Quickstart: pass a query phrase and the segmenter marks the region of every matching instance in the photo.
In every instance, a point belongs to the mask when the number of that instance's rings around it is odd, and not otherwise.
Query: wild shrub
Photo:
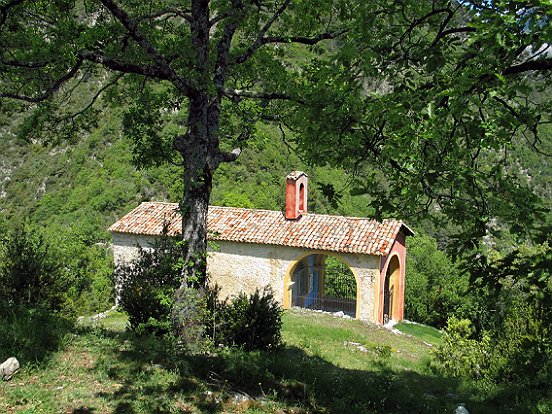
[[[473,320],[471,314],[475,307],[473,298],[469,290],[468,274],[460,271],[457,265],[443,252],[437,249],[437,241],[431,237],[423,235],[418,235],[408,239],[408,256],[406,270],[405,297],[405,319],[441,328],[445,327],[449,317],[454,316],[463,318],[467,317]]]
[[[7,306],[23,306],[29,308],[42,308],[52,311],[71,314],[72,312],[68,295],[71,285],[70,274],[59,259],[56,249],[46,241],[39,229],[33,228],[24,223],[12,231],[6,231],[2,237],[2,248],[0,252],[0,300]]]
[[[171,239],[164,237],[150,249],[140,248],[138,256],[133,262],[117,267],[115,271],[116,283],[119,289],[119,303],[122,309],[128,316],[131,330],[140,333],[153,333],[162,334],[171,331],[171,311],[173,306],[175,293],[179,286],[181,278],[180,273],[181,268],[180,251],[176,243]]]
[[[21,364],[41,362],[49,355],[63,346],[66,335],[73,331],[74,326],[72,322],[58,314],[55,314],[48,310],[39,308],[32,309],[22,305],[8,306],[0,304],[0,362],[11,356],[16,356]]]
[[[497,367],[493,365],[494,360],[493,357],[490,338],[487,334],[483,334],[480,340],[471,337],[476,332],[470,320],[464,319],[459,319],[455,317],[451,317],[448,322],[443,340],[443,344],[438,346],[433,353],[433,360],[432,365],[437,371],[448,376],[459,378],[472,378],[477,379],[493,377],[493,372]]]
[[[207,321],[206,334],[210,336],[216,345],[235,346],[242,347],[245,351],[262,350],[271,350],[279,347],[282,343],[281,332],[281,317],[283,312],[279,304],[275,299],[271,289],[267,287],[262,291],[258,289],[253,293],[249,295],[242,293],[232,300],[222,302],[217,299],[218,293],[218,287],[207,296],[209,315]]]

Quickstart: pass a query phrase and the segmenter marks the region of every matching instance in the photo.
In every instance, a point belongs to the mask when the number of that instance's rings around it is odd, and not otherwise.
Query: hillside
[[[18,223],[25,223],[40,230],[50,243],[59,247],[73,273],[78,273],[83,297],[77,300],[78,314],[100,311],[111,306],[112,294],[109,287],[112,270],[110,245],[111,236],[106,229],[121,216],[143,201],[180,201],[182,190],[179,167],[168,164],[139,168],[135,167],[132,142],[123,136],[119,112],[115,109],[103,109],[102,123],[65,141],[51,143],[46,141],[26,140],[16,137],[17,127],[21,120],[0,119],[0,227],[13,227]],[[215,177],[211,204],[281,210],[284,204],[284,179],[288,172],[296,169],[308,171],[310,177],[309,208],[311,212],[366,216],[372,213],[365,196],[350,196],[347,175],[343,172],[335,169],[305,166],[291,149],[284,146],[278,130],[261,128],[236,163],[221,166]]]

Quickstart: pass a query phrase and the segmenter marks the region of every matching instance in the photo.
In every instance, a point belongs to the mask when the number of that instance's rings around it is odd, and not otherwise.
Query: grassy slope
[[[283,336],[287,344],[283,350],[270,354],[223,350],[215,355],[196,357],[174,355],[162,340],[147,338],[138,339],[124,331],[125,318],[116,314],[95,326],[67,335],[60,350],[38,365],[26,365],[11,381],[0,385],[0,412],[16,413],[120,413],[185,412],[311,413],[337,413],[452,412],[458,402],[464,402],[475,412],[495,412],[489,402],[476,401],[468,389],[455,382],[434,376],[427,367],[428,347],[416,338],[398,335],[375,326],[308,312],[287,312],[284,316]],[[236,401],[238,394],[251,396],[252,400]],[[365,346],[365,351],[349,342],[356,342]]]
[[[403,333],[417,338],[429,344],[434,345],[438,345],[442,344],[442,332],[437,329],[433,327],[416,323],[406,322],[402,322],[394,326],[395,329],[397,329]]]

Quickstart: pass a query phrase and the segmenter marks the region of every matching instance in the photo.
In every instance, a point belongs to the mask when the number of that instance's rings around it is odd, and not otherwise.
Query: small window
[[[299,210],[300,212],[304,212],[305,210],[305,192],[304,185],[305,184],[301,183],[299,189]]]

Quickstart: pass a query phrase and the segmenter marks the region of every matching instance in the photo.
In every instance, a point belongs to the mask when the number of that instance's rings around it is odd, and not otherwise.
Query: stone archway
[[[398,256],[394,255],[390,260],[387,269],[385,277],[384,288],[383,315],[383,322],[384,324],[392,320],[396,320],[400,319],[400,302],[399,298],[400,288],[400,262]]]
[[[339,258],[324,254],[310,254],[300,259],[292,266],[285,279],[284,308],[297,307],[314,309],[332,312],[342,312],[352,317],[357,317],[357,304],[359,293],[358,278],[351,268]]]

